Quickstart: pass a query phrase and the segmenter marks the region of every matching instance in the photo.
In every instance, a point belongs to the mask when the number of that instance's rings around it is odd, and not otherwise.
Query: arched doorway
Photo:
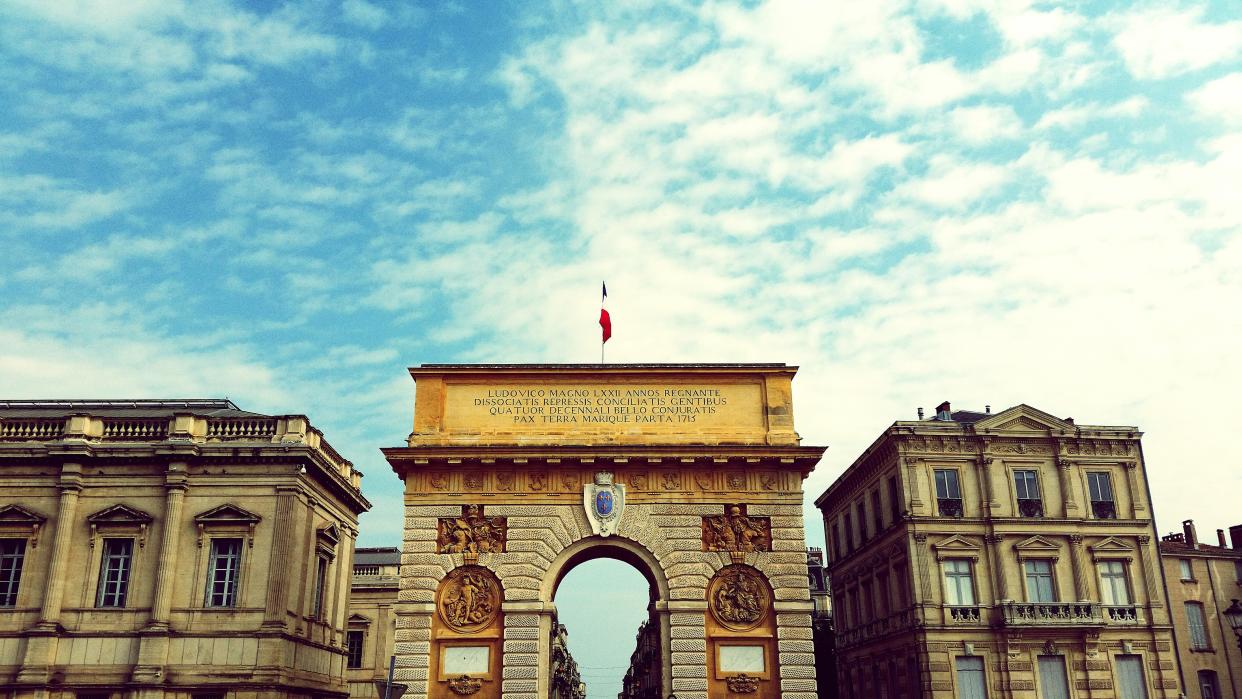
[[[406,697],[444,699],[469,696],[476,677],[445,672],[446,664],[429,660],[447,644],[477,649],[486,642],[459,637],[474,632],[499,648],[500,664],[476,692],[499,691],[505,699],[548,699],[555,593],[567,572],[582,562],[605,556],[630,563],[647,578],[659,634],[661,694],[687,699],[716,699],[757,676],[760,689],[775,688],[784,699],[814,699],[814,660],[805,649],[812,619],[802,518],[802,482],[823,454],[823,448],[801,446],[793,428],[791,381],[796,368],[773,364],[727,365],[428,365],[410,370],[417,383],[413,430],[405,447],[383,450],[405,487],[404,536],[396,636],[396,680],[409,686]],[[433,618],[447,607],[462,609],[462,569],[488,571],[501,599],[492,627],[440,629]],[[736,623],[711,605],[738,605],[750,588],[709,595],[709,587],[728,566],[743,566],[761,579],[770,604],[763,628]],[[471,650],[454,659],[483,667],[483,651]],[[753,649],[766,632],[761,671]],[[488,576],[471,577],[470,595]]]

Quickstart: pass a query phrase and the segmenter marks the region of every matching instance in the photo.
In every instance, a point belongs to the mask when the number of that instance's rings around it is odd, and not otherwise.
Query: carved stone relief
[[[709,585],[708,596],[711,612],[716,621],[726,628],[737,631],[745,631],[755,628],[765,619],[770,607],[769,594],[765,584],[754,569],[739,564],[722,569]]]
[[[481,505],[464,505],[460,517],[440,518],[438,522],[438,553],[504,553],[507,535],[507,519],[503,517],[485,517]]]
[[[759,679],[742,673],[738,675],[727,678],[726,684],[730,692],[744,694],[757,692]]]
[[[475,694],[482,688],[482,680],[478,678],[471,678],[468,674],[450,679],[448,682],[448,688],[456,694],[466,696]]]
[[[771,534],[770,517],[747,516],[745,505],[728,505],[723,515],[702,517],[703,551],[734,551],[738,552],[767,551],[771,549]]]
[[[495,618],[501,603],[500,587],[493,574],[480,566],[469,565],[457,568],[450,572],[441,584],[437,602],[437,609],[442,620],[448,627],[459,632],[473,632],[488,626]]]

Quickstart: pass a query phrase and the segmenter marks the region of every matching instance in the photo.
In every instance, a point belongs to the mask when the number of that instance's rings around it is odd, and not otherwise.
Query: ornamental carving
[[[738,675],[727,678],[726,682],[729,692],[746,694],[749,693],[754,693],[758,690],[759,679],[742,673]]]
[[[477,693],[482,688],[482,680],[479,678],[472,678],[468,675],[464,675],[448,680],[448,688],[456,694],[465,696]]]
[[[767,615],[770,605],[769,593],[764,582],[755,570],[745,566],[735,565],[724,568],[713,580],[708,589],[709,604],[714,618],[727,629],[738,631],[747,631],[759,625]]]
[[[480,472],[467,472],[463,477],[463,481],[464,485],[467,490],[481,490],[483,486],[483,474]]]
[[[439,518],[438,523],[438,553],[504,553],[507,535],[507,519],[503,517],[485,517],[481,505],[464,505],[461,517]]]
[[[771,526],[769,517],[748,516],[744,505],[732,505],[727,507],[723,515],[702,517],[703,551],[721,551],[738,552],[769,551],[771,547]]]
[[[443,622],[452,629],[459,632],[472,632],[487,627],[495,619],[501,605],[501,596],[499,584],[491,572],[479,566],[470,565],[457,568],[450,572],[442,582],[438,597],[437,608]]]
[[[665,490],[679,490],[681,486],[681,478],[679,473],[675,472],[665,472],[662,476],[662,485]]]

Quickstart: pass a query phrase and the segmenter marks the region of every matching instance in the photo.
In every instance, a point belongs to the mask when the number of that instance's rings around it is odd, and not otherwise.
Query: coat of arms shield
[[[623,485],[613,483],[613,473],[602,471],[596,474],[593,483],[584,486],[584,506],[594,534],[605,537],[615,533],[624,507],[624,497],[625,489]]]

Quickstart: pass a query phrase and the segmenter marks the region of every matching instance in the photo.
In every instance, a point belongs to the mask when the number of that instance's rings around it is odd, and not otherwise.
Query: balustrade
[[[1100,611],[1100,606],[1094,603],[1035,603],[1007,602],[1002,605],[1004,623],[1009,626],[1025,626],[1102,625],[1103,621]]]
[[[102,425],[102,438],[106,440],[121,441],[132,441],[162,439],[166,436],[169,430],[169,421],[165,418],[159,419],[104,419]]]
[[[14,419],[0,420],[0,439],[16,441],[30,441],[56,439],[64,435],[65,425],[65,419]]]

